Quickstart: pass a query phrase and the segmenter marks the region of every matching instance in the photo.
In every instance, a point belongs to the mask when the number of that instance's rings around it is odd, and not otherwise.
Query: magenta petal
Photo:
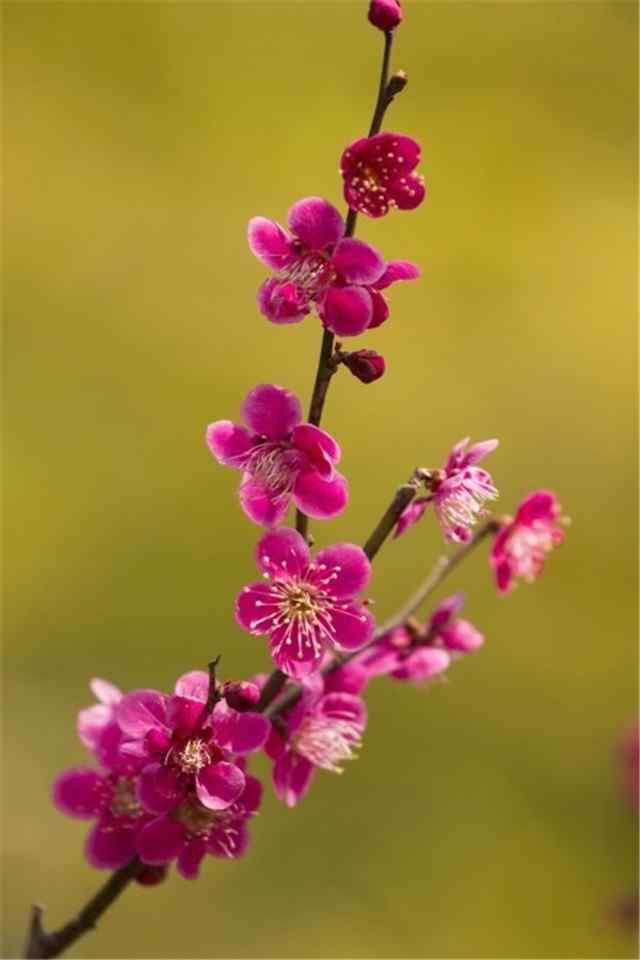
[[[325,296],[322,305],[322,314],[325,325],[339,336],[355,336],[361,334],[369,325],[372,315],[372,297],[366,289],[356,286],[330,287]]]
[[[290,807],[294,807],[308,789],[315,770],[313,764],[307,759],[288,750],[275,762],[273,770],[273,783],[276,795]]]
[[[123,696],[122,692],[114,685],[100,678],[92,678],[89,684],[90,689],[96,697],[102,704],[109,705],[113,705],[119,702]]]
[[[419,206],[424,200],[426,193],[423,176],[415,174],[410,174],[404,181],[400,180],[395,181],[389,188],[389,195],[395,202],[398,208],[402,210],[412,210]]]
[[[331,595],[343,599],[351,599],[365,588],[369,581],[371,574],[371,565],[365,553],[359,546],[349,543],[343,543],[331,546],[318,552],[315,563],[316,580],[325,581]]]
[[[445,647],[449,650],[465,653],[471,652],[482,646],[484,642],[484,636],[469,622],[460,618],[441,632],[440,637]]]
[[[140,858],[145,864],[160,865],[171,862],[181,851],[186,839],[183,826],[175,820],[164,815],[153,820],[142,828],[137,838],[136,847]]]
[[[297,323],[303,320],[310,309],[310,301],[304,290],[295,284],[288,281],[282,282],[274,278],[269,278],[259,287],[257,295],[257,303],[262,314],[273,323],[283,325]]]
[[[364,701],[359,697],[346,692],[333,692],[326,695],[321,699],[318,705],[318,711],[325,716],[338,720],[349,721],[364,730],[367,722],[367,710]]]
[[[276,385],[267,384],[257,386],[249,392],[242,405],[242,417],[254,433],[266,437],[271,440],[278,441],[285,439],[302,418],[302,411],[297,397],[290,391]]]
[[[384,274],[372,285],[378,290],[385,289],[392,284],[398,281],[402,281],[420,278],[421,272],[418,266],[408,261],[392,261],[387,264]]]
[[[310,197],[299,201],[290,208],[288,216],[288,224],[290,229],[310,250],[319,251],[338,242],[343,235],[345,227],[341,214],[332,205],[322,198]]]
[[[558,517],[560,510],[554,492],[547,490],[538,490],[528,495],[520,504],[516,514],[516,523],[528,526],[538,520],[554,521]]]
[[[207,845],[207,852],[219,858],[234,859],[241,857],[249,846],[249,835],[245,823],[240,820],[234,820],[229,823],[224,823],[210,835]]]
[[[206,433],[206,442],[211,452],[219,463],[239,469],[243,468],[252,445],[251,438],[246,429],[227,420],[221,420],[208,425]]]
[[[235,614],[236,620],[241,627],[251,633],[260,636],[269,632],[271,623],[272,615],[277,609],[274,605],[269,584],[263,581],[258,581],[246,586],[236,597]]]
[[[137,826],[132,823],[115,820],[107,820],[96,824],[88,834],[85,849],[87,858],[90,864],[99,869],[118,869],[133,859],[136,853]]]
[[[446,670],[450,663],[450,656],[446,651],[437,648],[421,647],[404,660],[399,667],[392,672],[392,676],[400,680],[407,680],[417,682],[425,680]]]
[[[152,763],[145,767],[140,776],[137,786],[137,797],[142,806],[150,813],[158,815],[165,813],[174,808],[185,794],[185,788],[175,770],[159,763]]]
[[[113,707],[100,703],[79,711],[76,727],[79,738],[84,745],[90,749],[94,749],[104,728],[108,725],[112,717],[113,711]]]
[[[167,697],[157,691],[150,689],[139,689],[127,694],[116,706],[116,718],[123,732],[130,737],[135,738],[142,737],[151,730],[168,731],[166,719],[167,705]]]
[[[271,727],[270,721],[262,715],[254,712],[238,713],[229,742],[229,748],[233,754],[245,754],[253,752],[263,747],[269,735]]]
[[[428,622],[428,632],[442,630],[462,608],[464,604],[464,594],[459,592],[443,600],[435,609],[431,615]]]
[[[196,792],[199,800],[207,808],[213,810],[224,810],[238,799],[245,786],[245,778],[241,769],[234,764],[223,761],[218,763],[210,765],[199,772],[196,778]]]
[[[297,576],[301,574],[309,563],[310,555],[309,548],[303,537],[295,530],[288,528],[282,528],[275,531],[271,531],[264,535],[259,542],[256,551],[256,557],[258,565],[262,572],[272,576],[283,575]]]
[[[77,767],[63,772],[54,782],[52,793],[53,803],[64,813],[75,818],[88,819],[96,817],[109,801],[110,789],[103,776],[91,768]]]
[[[372,637],[375,626],[375,619],[367,608],[356,604],[350,604],[340,608],[335,607],[332,612],[332,617],[335,634],[335,641],[336,645],[346,650],[357,650],[366,644]]]
[[[372,303],[372,316],[368,329],[373,329],[382,325],[389,318],[389,307],[384,295],[373,288],[370,292]]]
[[[301,423],[294,428],[292,436],[292,442],[295,447],[308,455],[312,462],[316,462],[318,447],[332,463],[339,462],[341,455],[340,447],[330,434],[308,423]]]
[[[270,633],[270,646],[273,659],[278,668],[289,677],[297,681],[302,681],[320,668],[323,656],[323,650],[312,644],[300,632],[298,626],[295,622],[289,630],[287,626],[278,627]]]
[[[499,439],[492,439],[474,444],[470,447],[464,456],[461,466],[465,467],[474,465],[496,449],[499,445]]]
[[[263,484],[257,480],[249,473],[244,473],[239,490],[240,504],[245,515],[255,523],[267,527],[275,526],[285,517],[289,504],[289,496],[283,493],[275,494]]]
[[[293,260],[289,235],[275,222],[262,217],[255,217],[250,220],[248,227],[248,241],[251,252],[268,267],[278,272]]]
[[[175,694],[181,697],[192,699],[204,704],[207,700],[209,688],[209,676],[205,671],[195,670],[182,675],[176,682],[174,690]]]
[[[249,814],[253,813],[260,807],[263,791],[261,782],[255,776],[247,775],[246,780],[245,788],[239,800],[245,812]]]
[[[348,500],[348,491],[347,482],[341,474],[335,473],[333,480],[324,480],[316,471],[308,471],[298,475],[293,491],[295,504],[304,514],[317,519],[326,519],[336,516],[344,509]]]
[[[372,284],[381,277],[385,269],[385,263],[381,255],[372,247],[362,241],[351,238],[344,238],[337,246],[332,258],[332,264],[337,271],[348,284]]]
[[[186,843],[178,855],[176,866],[179,873],[186,879],[193,879],[197,878],[201,864],[207,852],[207,844],[205,840],[201,839],[193,839]]]
[[[432,499],[428,497],[416,498],[401,514],[396,526],[393,536],[394,540],[399,537],[411,526],[417,523],[422,517],[428,505]]]

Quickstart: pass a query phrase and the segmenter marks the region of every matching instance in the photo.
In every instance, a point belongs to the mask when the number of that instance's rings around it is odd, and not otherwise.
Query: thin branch
[[[364,545],[363,549],[369,560],[373,560],[398,521],[402,513],[415,497],[421,480],[420,472],[416,470],[412,475],[408,482],[399,487],[392,501],[378,524]]]
[[[145,866],[136,858],[110,875],[98,891],[79,912],[74,918],[57,930],[47,934],[42,925],[43,907],[35,904],[32,908],[24,957],[30,960],[34,958],[50,958],[58,956],[81,936],[94,928],[102,915],[114,902]]]

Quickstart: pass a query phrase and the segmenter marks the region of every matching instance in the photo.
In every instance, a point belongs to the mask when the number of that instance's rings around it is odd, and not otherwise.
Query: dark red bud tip
[[[237,711],[242,712],[255,710],[255,707],[260,697],[260,691],[256,684],[249,682],[236,682],[228,681],[224,684],[223,691],[223,696],[229,706]]]
[[[136,877],[136,882],[144,886],[153,886],[159,884],[166,878],[167,872],[167,866],[156,866],[146,865],[143,869]]]
[[[393,30],[401,22],[403,15],[401,7],[400,0],[371,0],[369,7],[368,18],[371,24],[381,30],[387,32]]]
[[[385,371],[386,367],[384,358],[378,352],[371,350],[365,349],[346,354],[343,360],[344,364],[357,379],[364,383],[371,383],[381,378]]]

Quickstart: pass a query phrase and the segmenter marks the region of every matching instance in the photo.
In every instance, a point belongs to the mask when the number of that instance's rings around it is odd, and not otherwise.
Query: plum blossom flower
[[[421,204],[425,196],[424,178],[414,171],[420,160],[421,152],[419,144],[407,135],[385,132],[370,137],[358,139],[347,147],[342,155],[340,167],[344,182],[344,197],[350,208],[373,218],[378,218],[387,214],[392,206],[405,211],[413,209]]]
[[[261,801],[262,789],[260,782],[253,776],[245,773],[243,789],[233,802],[223,809],[213,809],[202,804],[193,791],[188,791],[176,807],[148,821],[140,832],[137,839],[137,852],[143,862],[160,866],[167,864],[176,859],[178,872],[187,879],[197,878],[202,860],[207,854],[235,860],[246,851],[249,841],[247,822],[257,811]]]
[[[317,768],[338,774],[343,772],[342,764],[353,757],[360,746],[367,719],[366,706],[360,697],[341,691],[324,693],[322,678],[316,675],[303,682],[302,695],[296,703],[281,714],[281,725],[273,728],[264,750],[274,761],[272,776],[276,795],[291,808],[306,794]]]
[[[325,200],[317,197],[310,197],[299,201],[290,208],[288,216],[289,233],[274,221],[261,217],[253,218],[249,224],[248,237],[251,251],[276,274],[263,283],[258,292],[258,302],[261,312],[274,323],[282,324],[299,322],[315,307],[325,326],[340,336],[356,336],[368,328],[378,326],[388,318],[389,310],[382,291],[396,281],[416,278],[420,272],[415,265],[406,261],[386,262],[375,249],[362,241],[344,236],[345,224],[339,212]]]
[[[268,533],[260,540],[256,553],[258,565],[265,579],[246,586],[238,596],[236,603],[236,619],[243,628],[254,635],[268,637],[273,660],[282,671],[297,680],[317,670],[326,651],[354,650],[363,646],[372,637],[374,618],[365,606],[354,599],[366,586],[370,577],[370,564],[363,550],[356,545],[345,543],[323,548],[312,562],[309,548],[301,535],[292,529],[280,529]]]
[[[256,713],[240,714],[220,699],[209,714],[206,706],[208,679],[201,671],[194,671],[179,678],[171,697],[151,689],[136,690],[124,696],[116,708],[117,721],[127,739],[122,746],[122,751],[144,761],[138,785],[138,799],[146,811],[158,815],[166,814],[190,799],[194,795],[203,807],[213,811],[227,810],[241,795],[245,787],[245,776],[234,755],[252,753],[263,745],[269,733],[269,720]]]
[[[525,497],[519,506],[514,519],[503,524],[495,539],[490,556],[490,563],[494,571],[497,588],[500,593],[506,593],[514,587],[516,578],[521,577],[528,582],[534,581],[542,571],[549,551],[563,542],[565,533],[557,524],[562,521],[561,510],[554,493],[548,490],[537,490]]]
[[[413,623],[393,629],[361,654],[354,658],[353,663],[369,680],[378,675],[389,675],[401,681],[421,682],[446,671],[455,657],[477,650],[484,642],[484,637],[470,622],[457,617],[465,601],[461,593],[448,597],[439,604],[424,625]],[[347,669],[347,665],[340,670]]]
[[[249,392],[242,406],[242,417],[247,426],[223,420],[210,424],[207,430],[207,445],[219,463],[243,470],[239,499],[246,515],[255,522],[267,526],[272,526],[283,520],[291,499],[300,510],[310,517],[324,519],[335,516],[341,512],[348,500],[347,481],[335,468],[341,457],[340,447],[328,433],[308,423],[303,423],[300,404],[294,393],[275,385],[259,385]]]
[[[428,505],[432,504],[446,542],[467,543],[471,537],[471,529],[486,512],[484,504],[499,495],[489,472],[475,465],[498,447],[498,440],[493,439],[474,444],[466,450],[470,438],[465,438],[454,446],[443,469],[439,470],[423,471],[425,483],[430,491],[429,496],[415,499],[402,513],[396,526],[394,537],[398,537],[421,519]]]
[[[372,25],[385,32],[393,30],[401,21],[403,17],[403,12],[401,7],[400,0],[371,0],[369,7],[368,16],[369,21]]]

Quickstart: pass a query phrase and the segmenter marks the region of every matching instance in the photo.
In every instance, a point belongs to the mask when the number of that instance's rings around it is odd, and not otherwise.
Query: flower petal
[[[464,455],[461,467],[471,466],[477,463],[496,449],[499,445],[499,440],[494,438],[489,440],[473,444]]]
[[[349,604],[339,609],[337,607],[332,613],[333,624],[335,633],[335,641],[336,645],[346,650],[357,650],[366,644],[372,637],[375,626],[375,619],[366,607],[355,604]]]
[[[359,240],[351,238],[344,238],[338,244],[332,258],[332,264],[337,271],[348,284],[372,284],[379,280],[385,271],[385,262],[381,255],[371,246]]]
[[[142,862],[154,865],[159,865],[167,863],[174,859],[180,852],[186,841],[184,827],[180,823],[164,814],[144,826],[138,835],[136,843],[137,852]]]
[[[152,689],[138,689],[124,696],[122,700],[116,706],[116,718],[123,732],[130,737],[135,738],[144,737],[151,729],[170,733],[167,723],[167,706],[168,698],[159,692]]]
[[[324,480],[316,471],[307,471],[299,474],[294,487],[293,495],[296,506],[305,514],[315,519],[327,519],[338,515],[346,506],[348,499],[348,488],[346,479],[340,473],[335,473],[333,480]]]
[[[405,509],[400,516],[393,534],[393,539],[397,539],[411,526],[415,524],[422,518],[427,506],[431,501],[431,497],[415,498]]]
[[[295,259],[291,249],[291,239],[280,225],[273,221],[263,217],[254,217],[249,221],[248,230],[248,241],[251,252],[268,267],[276,271],[280,271]]]
[[[195,670],[184,674],[176,681],[174,690],[175,694],[181,697],[190,698],[204,704],[207,700],[209,688],[209,676],[205,671]]]
[[[214,856],[229,859],[235,859],[241,857],[248,848],[250,839],[245,823],[241,820],[234,820],[229,823],[223,824],[210,835],[207,845],[208,852]]]
[[[390,313],[388,304],[384,296],[373,288],[370,292],[372,303],[372,315],[368,329],[374,329],[382,325],[388,318]]]
[[[367,709],[363,700],[359,697],[346,692],[333,692],[325,695],[320,701],[317,708],[324,716],[339,720],[349,721],[357,726],[362,730],[367,726]]]
[[[270,632],[270,645],[272,657],[277,667],[288,676],[297,681],[302,681],[318,670],[322,662],[324,650],[320,645],[320,636],[316,634],[315,643],[305,634],[300,631],[299,622],[295,622],[278,627]]]
[[[426,189],[424,183],[424,178],[420,175],[411,173],[408,177],[403,177],[391,184],[389,188],[389,195],[400,210],[412,210],[419,206],[424,200],[426,193]]]
[[[298,398],[290,391],[282,387],[271,384],[258,385],[249,392],[242,405],[242,417],[254,433],[274,441],[279,441],[285,439],[302,419],[302,412]]]
[[[136,851],[136,841],[138,826],[131,822],[124,822],[120,820],[105,820],[96,824],[88,834],[85,847],[86,856],[91,865],[100,869],[118,869],[134,858]]]
[[[276,324],[286,325],[301,322],[310,310],[310,301],[305,292],[295,284],[288,281],[283,282],[271,277],[258,288],[257,301],[260,312],[269,320]]]
[[[241,627],[254,635],[259,636],[267,634],[270,630],[272,615],[275,611],[270,585],[262,580],[248,585],[237,595],[235,607],[235,617],[237,622]]]
[[[329,288],[322,303],[322,315],[325,325],[339,336],[355,336],[360,334],[368,327],[372,317],[373,308],[371,295],[366,289],[357,286],[335,287]]]
[[[197,839],[189,840],[178,854],[176,866],[179,873],[186,879],[194,879],[198,877],[199,871],[202,861],[207,853],[207,841],[198,838]]]
[[[67,815],[77,818],[86,819],[91,819],[98,816],[109,800],[110,794],[110,789],[104,777],[91,768],[76,767],[63,772],[54,782],[52,794],[53,801],[57,808]]]
[[[76,728],[79,738],[84,745],[90,749],[94,749],[104,728],[109,724],[113,714],[113,707],[100,703],[84,709],[78,712]]]
[[[398,668],[392,671],[392,676],[397,679],[417,682],[425,680],[446,670],[450,663],[450,655],[440,648],[420,647],[402,662]]]
[[[560,509],[554,493],[549,490],[539,490],[533,492],[523,499],[517,511],[515,520],[516,524],[522,524],[528,527],[537,520],[543,520],[552,521],[557,519],[559,515]]]
[[[443,600],[434,610],[429,619],[427,627],[428,632],[434,632],[443,629],[463,607],[465,598],[464,593],[459,592]]]
[[[309,197],[299,201],[290,208],[288,216],[288,224],[291,231],[309,248],[314,251],[320,251],[338,242],[344,233],[345,227],[343,219],[338,210],[325,200],[318,197]]]
[[[341,455],[340,447],[333,437],[319,428],[308,423],[301,423],[294,428],[292,436],[292,443],[297,449],[303,451],[311,460],[314,464],[318,463],[319,470],[319,458],[317,454],[318,449],[333,463],[339,462]]]
[[[121,691],[114,685],[100,678],[92,678],[89,684],[91,690],[96,697],[102,704],[111,705],[118,703],[122,699],[123,695]]]
[[[381,290],[385,289],[395,282],[415,279],[421,276],[421,272],[418,266],[408,261],[391,261],[387,265],[383,274],[373,285],[376,290]]]
[[[246,429],[227,420],[221,420],[210,424],[207,428],[206,435],[206,442],[211,452],[219,463],[239,469],[243,468],[252,445],[251,437]]]
[[[298,755],[289,749],[275,762],[272,775],[275,792],[278,797],[290,807],[294,807],[307,791],[310,785],[315,769],[312,763],[306,758]]]
[[[282,493],[275,494],[249,473],[244,473],[239,490],[240,504],[245,515],[255,523],[267,527],[276,526],[285,516],[288,509],[290,496]]]
[[[365,553],[359,546],[349,543],[343,543],[330,546],[318,552],[314,566],[314,577],[327,584],[327,588],[331,595],[343,599],[351,599],[365,588],[369,581],[371,574],[371,565]]]
[[[185,786],[181,783],[178,773],[172,768],[159,763],[151,763],[142,771],[137,784],[137,796],[140,803],[148,812],[157,815],[166,813],[175,807],[185,794]]]
[[[207,808],[213,810],[222,810],[227,808],[238,799],[245,787],[245,778],[241,769],[234,764],[223,761],[208,766],[199,772],[196,778],[196,792],[199,800]]]
[[[472,652],[482,646],[484,642],[484,636],[469,622],[462,619],[458,619],[452,624],[444,629],[440,635],[442,641],[447,649],[464,653]]]
[[[254,813],[260,807],[263,791],[261,782],[255,776],[247,775],[246,780],[245,788],[239,800],[243,808],[247,814]]]
[[[303,537],[296,531],[290,528],[282,528],[275,531],[271,531],[264,535],[259,542],[256,551],[256,557],[258,565],[262,572],[274,576],[282,575],[297,576],[301,575],[309,563],[310,555],[309,548]]]

